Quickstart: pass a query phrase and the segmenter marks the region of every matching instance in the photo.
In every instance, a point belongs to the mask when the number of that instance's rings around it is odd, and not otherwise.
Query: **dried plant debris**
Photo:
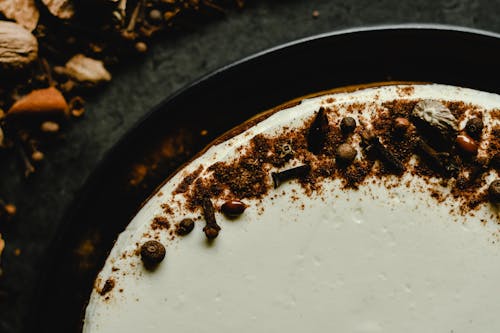
[[[38,8],[36,7],[35,0],[0,0],[0,12],[8,19],[13,20],[28,30],[33,31],[37,26],[40,14]]]
[[[243,7],[244,0],[112,0],[90,1],[58,0],[0,0],[0,150],[10,150],[14,153],[4,156],[17,156],[22,163],[20,172],[27,177],[35,172],[35,167],[46,159],[43,150],[46,145],[60,142],[54,139],[63,131],[65,122],[84,115],[85,96],[91,93],[93,88],[112,79],[111,71],[123,60],[129,62],[147,51],[151,38],[161,32],[181,31],[186,27],[190,29],[212,17],[219,18],[229,10]],[[12,206],[5,206],[0,199],[0,220],[10,216],[5,207],[12,213]],[[0,252],[4,245],[0,238]]]
[[[170,0],[166,1],[140,0],[106,0],[95,2],[64,0],[0,0],[0,76],[2,80],[2,87],[0,91],[0,111],[7,117],[0,117],[0,149],[13,148],[15,144],[4,144],[19,141],[25,142],[33,139],[31,130],[23,134],[30,136],[24,140],[19,140],[19,130],[30,121],[17,122],[19,119],[28,120],[32,117],[39,118],[50,118],[55,115],[79,117],[84,114],[85,95],[93,88],[112,79],[111,70],[123,59],[129,60],[132,56],[147,52],[149,39],[158,32],[172,30],[181,30],[184,26],[193,27],[193,23],[202,22],[208,17],[224,14],[228,9],[242,7],[244,1],[226,0]],[[27,152],[26,156],[31,156],[33,152]],[[16,122],[15,126],[11,126],[10,122]]]
[[[68,111],[68,105],[64,97],[60,91],[52,86],[48,88],[34,90],[14,103],[7,113],[6,118],[9,118],[23,116],[40,116],[44,117],[54,115],[66,115]]]
[[[64,68],[60,69],[60,73],[64,73],[73,79],[80,82],[88,82],[96,84],[105,81],[111,81],[111,75],[106,69],[102,61],[93,59],[82,54],[77,54],[70,59],[66,64]]]

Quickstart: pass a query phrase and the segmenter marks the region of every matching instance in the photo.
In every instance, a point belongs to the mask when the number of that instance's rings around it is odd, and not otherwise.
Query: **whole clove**
[[[405,167],[403,163],[389,150],[381,143],[379,138],[370,131],[365,131],[362,135],[363,139],[367,141],[368,145],[367,149],[375,152],[377,156],[386,167],[390,170],[396,174],[400,174],[405,171]]]
[[[299,166],[279,172],[273,172],[271,175],[273,180],[274,188],[276,188],[280,186],[284,181],[297,178],[301,178],[305,176],[309,173],[311,168],[309,164]]]
[[[417,152],[421,154],[418,155],[424,158],[423,159],[428,161],[429,166],[438,172],[444,175],[449,176],[455,176],[459,173],[459,168],[453,160],[448,153],[438,152],[429,145],[424,141],[422,139],[418,139],[416,144]]]
[[[221,228],[217,223],[215,218],[215,214],[213,204],[209,198],[204,198],[202,202],[202,206],[204,217],[205,217],[206,225],[203,230],[207,238],[211,240],[217,237]]]

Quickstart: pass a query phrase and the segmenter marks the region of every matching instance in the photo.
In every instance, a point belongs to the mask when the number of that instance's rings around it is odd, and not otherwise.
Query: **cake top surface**
[[[401,84],[376,87],[341,93],[325,94],[270,111],[213,144],[164,183],[145,204],[118,239],[97,279],[86,313],[84,332],[151,332],[168,329],[187,332],[239,331],[244,332],[288,330],[297,333],[311,327],[357,332],[450,331],[454,329],[484,331],[492,327],[500,328],[499,307],[492,291],[500,277],[499,213],[495,181],[498,177],[500,142],[500,96],[468,89],[434,84]]]

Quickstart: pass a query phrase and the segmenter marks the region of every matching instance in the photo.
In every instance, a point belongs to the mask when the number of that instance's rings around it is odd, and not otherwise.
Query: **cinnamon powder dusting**
[[[404,166],[405,172],[398,174],[378,156],[368,149],[367,145],[356,139],[364,129],[359,126],[351,136],[344,136],[339,126],[345,106],[335,106],[325,109],[329,122],[329,127],[324,146],[315,154],[308,151],[306,140],[309,128],[314,120],[314,114],[298,129],[284,129],[282,133],[272,136],[259,134],[250,139],[249,144],[238,151],[238,157],[231,161],[218,162],[208,166],[203,178],[199,177],[202,171],[202,167],[185,177],[174,193],[183,193],[187,200],[187,209],[193,212],[200,209],[203,198],[244,199],[263,199],[274,187],[269,173],[306,163],[311,167],[308,175],[297,180],[307,195],[320,190],[323,179],[340,179],[345,189],[356,189],[368,179],[374,177],[383,180],[388,176],[400,178],[407,172],[426,180],[430,184],[429,195],[439,201],[443,201],[443,195],[438,191],[431,189],[436,179],[449,184],[453,197],[462,202],[461,211],[466,212],[474,209],[488,200],[487,195],[479,189],[484,185],[483,176],[485,169],[478,174],[478,159],[463,155],[454,145],[448,153],[451,156],[456,156],[454,162],[459,171],[459,176],[442,174],[425,156],[418,153],[418,144],[422,137],[415,126],[410,126],[407,132],[402,134],[394,131],[394,120],[399,117],[410,119],[411,112],[418,101],[409,99],[400,99],[384,103],[375,110],[376,115],[369,125],[388,154]],[[349,166],[339,166],[335,159],[335,151],[341,143],[349,143],[359,150],[358,158]],[[463,120],[469,114],[478,114],[477,107],[461,102],[443,102],[458,120]],[[500,151],[500,128],[493,128],[489,137],[489,144],[485,152],[489,157]],[[348,112],[361,114],[366,105],[349,105]],[[410,165],[410,161],[416,156],[416,165]],[[472,174],[474,179],[466,178]]]

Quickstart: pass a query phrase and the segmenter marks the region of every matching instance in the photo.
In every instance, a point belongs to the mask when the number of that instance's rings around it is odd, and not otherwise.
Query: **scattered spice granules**
[[[487,195],[479,190],[484,184],[481,180],[484,173],[492,167],[477,159],[464,155],[455,147],[451,147],[447,154],[454,157],[455,166],[460,170],[459,175],[444,174],[435,169],[425,156],[419,155],[417,147],[421,135],[412,124],[405,133],[396,132],[393,125],[396,118],[408,118],[417,101],[402,99],[384,103],[377,111],[370,124],[373,129],[373,135],[379,138],[381,144],[405,169],[400,173],[388,168],[382,161],[375,165],[380,158],[365,146],[362,150],[362,156],[349,166],[341,167],[335,161],[335,151],[339,145],[352,139],[342,134],[340,123],[339,111],[331,108],[326,110],[326,114],[331,118],[327,137],[323,147],[315,154],[308,150],[307,140],[310,128],[316,116],[312,116],[302,127],[291,130],[286,130],[272,138],[259,134],[250,139],[248,146],[240,150],[241,155],[233,161],[225,162],[217,162],[207,168],[208,174],[193,181],[193,174],[187,176],[182,183],[192,184],[181,188],[187,200],[187,209],[194,211],[199,209],[206,198],[262,199],[273,187],[270,175],[271,171],[281,167],[291,159],[299,164],[307,163],[311,168],[307,176],[300,178],[299,182],[307,194],[321,190],[321,181],[326,178],[342,180],[345,188],[357,189],[367,178],[373,176],[381,178],[390,175],[400,177],[409,170],[412,174],[428,180],[436,178],[450,183],[452,196],[461,201],[461,212],[473,210],[480,204],[488,201]],[[463,120],[467,112],[472,115],[478,113],[475,106],[459,102],[447,102],[446,105],[459,121]],[[488,136],[489,142],[486,153],[490,158],[500,151],[500,128],[493,128]],[[289,144],[293,153],[285,156],[279,152],[283,144]],[[409,166],[410,159],[417,154],[417,164],[413,167]],[[463,175],[475,174],[476,179],[462,179]],[[431,191],[430,195],[442,201],[439,193]],[[364,129],[358,127],[353,135],[360,135]]]

